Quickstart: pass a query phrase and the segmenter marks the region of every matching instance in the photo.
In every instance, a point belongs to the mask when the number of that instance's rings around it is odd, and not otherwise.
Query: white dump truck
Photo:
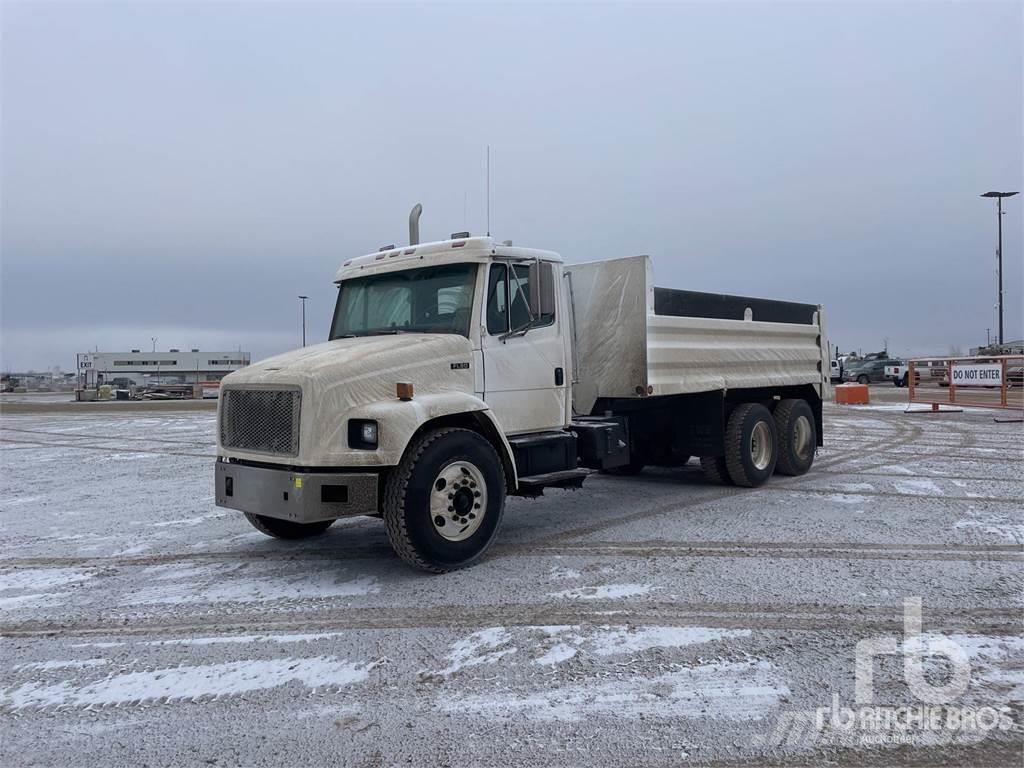
[[[337,518],[360,515],[382,517],[395,552],[409,564],[437,573],[475,564],[495,539],[508,495],[539,496],[548,488],[579,488],[592,471],[634,475],[647,466],[680,466],[695,456],[711,481],[753,488],[776,474],[795,475],[807,472],[822,441],[822,403],[828,392],[829,364],[821,306],[654,287],[647,255],[567,265],[558,254],[458,232],[443,242],[419,243],[417,207],[410,219],[410,243],[345,261],[336,275],[338,297],[328,341],[263,360],[223,378],[218,412],[217,505],[242,511],[257,530],[289,540],[322,534]]]

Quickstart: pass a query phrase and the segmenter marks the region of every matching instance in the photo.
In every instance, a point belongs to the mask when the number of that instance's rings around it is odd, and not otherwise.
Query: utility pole
[[[298,297],[301,301],[302,311],[302,346],[306,347],[306,302],[309,296],[301,295]]]
[[[1003,198],[1015,196],[1019,192],[1003,192],[991,191],[981,195],[982,197],[997,198],[998,241],[997,252],[998,274],[998,342],[1001,347],[1004,343],[1003,277],[1002,262],[1002,210],[1001,203]]]

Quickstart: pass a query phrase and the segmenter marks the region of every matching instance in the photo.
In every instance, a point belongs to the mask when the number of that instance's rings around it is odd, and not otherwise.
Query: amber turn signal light
[[[413,383],[406,383],[400,382],[396,384],[396,393],[399,400],[408,401],[413,399]]]

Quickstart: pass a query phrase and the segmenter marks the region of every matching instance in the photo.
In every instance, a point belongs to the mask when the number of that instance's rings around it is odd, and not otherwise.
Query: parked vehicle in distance
[[[830,381],[834,384],[843,382],[843,367],[841,362],[837,359],[830,359]]]
[[[878,358],[865,361],[852,368],[844,371],[843,380],[847,382],[854,382],[862,384],[866,384],[886,381],[888,378],[885,372],[885,366],[899,362],[893,360],[882,358]]]
[[[886,378],[892,381],[895,386],[900,387],[907,387],[909,378],[909,365],[904,361],[894,361],[884,367],[884,374]],[[915,365],[914,378],[915,386],[920,384],[920,372]]]
[[[680,466],[696,455],[708,479],[730,485],[758,487],[774,474],[801,475],[809,470],[822,439],[822,403],[828,388],[826,334],[820,305],[654,287],[647,255],[565,266],[559,255],[459,233],[441,242],[419,243],[417,208],[410,218],[410,243],[344,261],[335,278],[339,291],[329,339],[237,370],[222,380],[218,414],[215,496],[217,505],[242,511],[255,528],[274,538],[299,539],[321,534],[338,518],[361,515],[382,517],[392,549],[408,564],[439,574],[477,563],[497,535],[508,495],[537,497],[547,488],[580,487],[593,470],[633,475],[647,466]]]

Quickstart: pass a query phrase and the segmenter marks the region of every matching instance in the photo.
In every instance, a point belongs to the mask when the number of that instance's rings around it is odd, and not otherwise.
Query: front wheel
[[[857,377],[857,381],[859,384],[866,385],[869,383],[869,377],[866,375],[861,375]]]
[[[333,520],[320,521],[311,523],[301,523],[249,513],[244,513],[249,522],[258,530],[268,536],[286,540],[295,540],[308,538],[322,534],[333,524]]]
[[[737,486],[755,487],[764,483],[774,472],[777,460],[775,423],[772,414],[762,405],[755,403],[745,403],[738,406],[730,415],[726,426],[725,443],[725,458],[729,476]]]
[[[416,439],[409,447],[399,464],[387,479],[384,496],[383,517],[391,545],[402,560],[415,567],[435,573],[443,573],[474,565],[483,555],[495,537],[503,514],[505,498],[505,477],[501,461],[491,444],[480,434],[466,429],[450,428],[430,432]]]

